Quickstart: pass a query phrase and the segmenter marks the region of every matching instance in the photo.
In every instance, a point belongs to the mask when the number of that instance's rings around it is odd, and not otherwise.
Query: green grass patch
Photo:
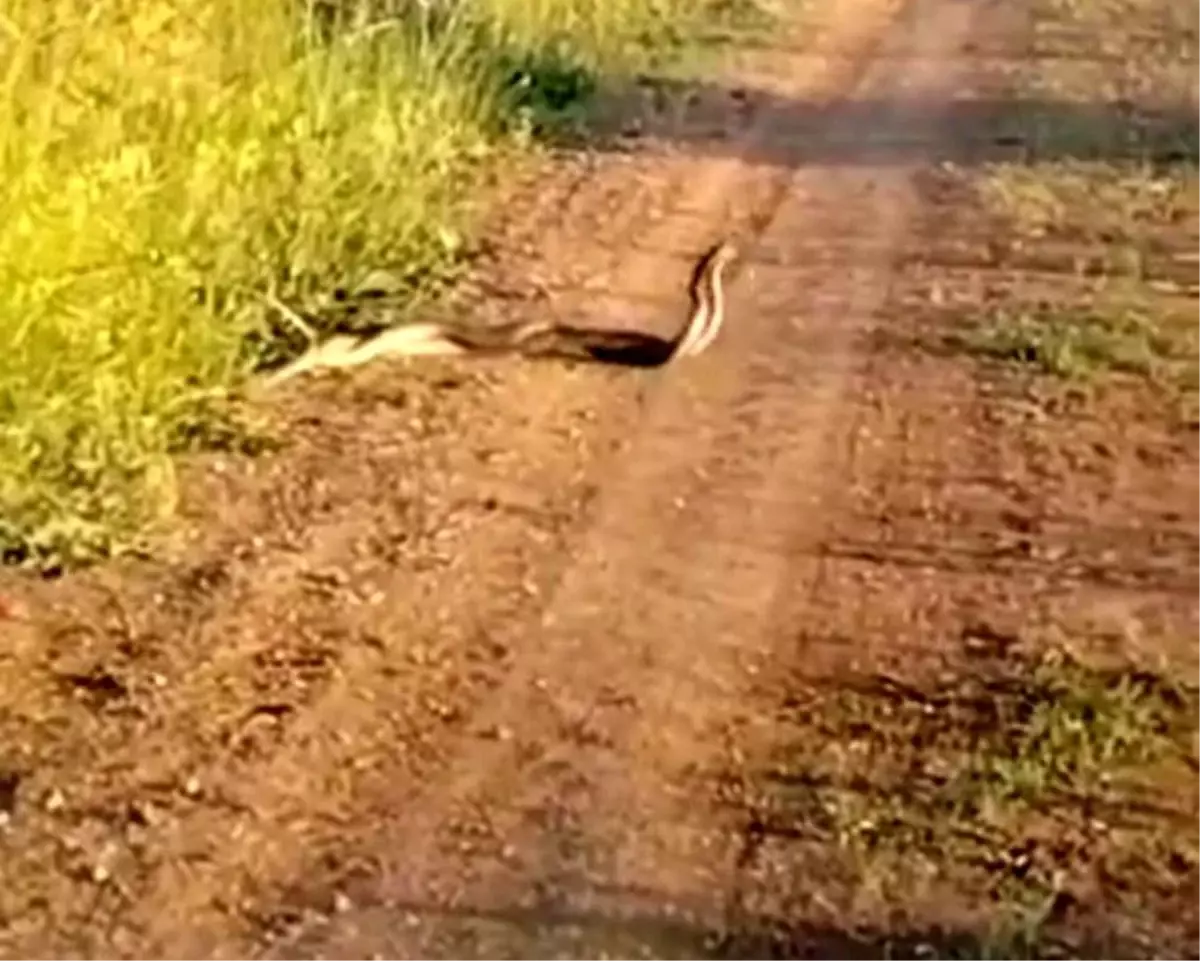
[[[997,729],[978,740],[965,767],[948,783],[950,788],[981,804],[1036,803],[1057,793],[1076,798],[1105,796],[1128,771],[1157,763],[1175,745],[1184,746],[1183,738],[1194,719],[1195,697],[1182,687],[1153,672],[1097,671],[1065,656],[1053,654],[1031,665],[1027,677],[1007,679],[993,688],[1001,699]]]
[[[853,891],[869,891],[893,904],[956,902],[990,919],[970,941],[938,954],[956,957],[1035,957],[1050,949],[1064,911],[1109,867],[1125,875],[1100,892],[1106,906],[1128,912],[1136,925],[1164,906],[1133,904],[1142,881],[1146,891],[1181,891],[1179,876],[1196,873],[1194,798],[1177,792],[1178,783],[1194,785],[1197,688],[1166,673],[1133,667],[1109,668],[1088,665],[1059,650],[1036,656],[1009,651],[1001,658],[973,659],[917,684],[877,676],[795,695],[796,708],[781,712],[782,745],[770,766],[751,779],[757,821],[764,832],[822,845],[823,878],[841,876]]]
[[[1194,5],[1173,0],[1040,0],[1036,11],[1040,22],[1065,25],[1097,33],[1097,40],[1114,36],[1143,36],[1150,33],[1183,45],[1190,43],[1193,54],[1200,18]]]
[[[227,398],[273,343],[264,297],[302,305],[379,269],[391,270],[414,296],[452,278],[465,250],[472,221],[470,190],[483,164],[578,112],[603,73],[637,66],[649,50],[677,44],[707,8],[677,0],[482,0],[376,9],[363,4],[318,4],[295,0],[202,0],[185,6],[158,0],[14,0],[0,17],[0,330],[0,554],[6,560],[59,566],[125,549],[172,512],[175,485],[174,453],[196,443],[231,442]]]
[[[787,758],[772,772],[780,786],[800,785],[799,795],[815,803],[804,816],[834,830],[842,843],[871,847],[901,839],[923,846],[968,821],[998,825],[1017,813],[1047,804],[1115,798],[1125,788],[1137,789],[1136,771],[1190,751],[1198,702],[1196,688],[1161,672],[1133,669],[1109,670],[1088,666],[1058,650],[1038,658],[1018,657],[1010,664],[949,673],[932,686],[914,687],[883,677],[847,688],[821,704],[820,724],[842,738],[817,757]],[[892,793],[902,780],[914,790]]]
[[[1064,308],[1000,310],[979,320],[967,332],[949,337],[952,346],[979,355],[1066,379],[1089,379],[1105,373],[1123,372],[1194,388],[1196,364],[1194,323],[1191,318],[1156,316],[1144,311],[1062,307]]]
[[[980,182],[980,195],[987,209],[1010,219],[1015,229],[1024,237],[1036,238],[1049,236],[1095,242],[1126,243],[1142,241],[1161,227],[1186,223],[1196,210],[1197,180],[1195,168],[1183,166],[1164,170],[1145,164],[1122,164],[1101,162],[1065,161],[1030,165],[1001,164],[990,167]]]

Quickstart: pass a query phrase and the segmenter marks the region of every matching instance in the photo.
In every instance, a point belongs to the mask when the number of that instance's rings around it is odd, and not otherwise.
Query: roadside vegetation
[[[334,0],[205,0],[183,5],[157,0],[14,0],[0,17],[0,337],[0,553],[5,561],[58,568],[133,547],[172,513],[176,484],[174,455],[196,445],[237,441],[227,400],[248,372],[277,352],[285,313],[270,305],[305,304],[385,269],[410,302],[452,279],[469,246],[475,185],[484,171],[574,118],[602,77],[634,68],[653,55],[676,50],[723,5],[672,0],[477,0],[467,3]]]
[[[1178,921],[1161,915],[1162,903],[1198,869],[1191,807],[1162,788],[1192,780],[1197,689],[1171,673],[1129,665],[1091,666],[1063,648],[1042,651],[1008,649],[998,657],[984,649],[930,678],[914,682],[881,675],[849,677],[840,685],[798,689],[778,717],[782,748],[754,774],[741,800],[750,806],[761,834],[825,847],[824,871],[847,878],[860,897],[909,906],[954,902],[956,892],[973,892],[970,932],[943,933],[919,944],[904,929],[895,930],[891,956],[980,958],[1099,957],[1155,937]],[[1088,931],[1087,917],[1111,919],[1112,929]]]
[[[1037,371],[1076,380],[1106,374],[1136,374],[1179,393],[1193,405],[1197,382],[1196,294],[1199,290],[1194,233],[1200,191],[1195,94],[1196,40],[1200,24],[1194,5],[1168,0],[1046,0],[1034,11],[1034,44],[1054,65],[1048,68],[1031,61],[1015,79],[1023,160],[991,165],[975,183],[983,207],[1005,221],[1013,254],[1088,280],[1086,296],[1069,302],[1005,305],[968,327],[958,344],[992,357],[1024,364]],[[1070,57],[1085,41],[1096,44],[1096,59]]]
[[[1172,149],[1166,163],[1159,163],[1151,144],[1142,157],[1104,162],[1059,161],[1031,164],[999,164],[990,169],[978,186],[984,206],[1005,218],[1015,250],[1035,259],[1049,249],[1052,264],[1069,263],[1078,278],[1091,278],[1087,295],[1067,302],[1006,303],[979,317],[951,339],[959,346],[996,359],[1022,364],[1038,372],[1078,381],[1115,373],[1134,374],[1189,396],[1197,388],[1196,252],[1181,246],[1182,232],[1196,216],[1198,182],[1193,143],[1190,159]],[[1176,131],[1181,141],[1187,131]]]

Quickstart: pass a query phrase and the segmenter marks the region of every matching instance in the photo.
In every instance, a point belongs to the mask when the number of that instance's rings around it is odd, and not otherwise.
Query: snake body
[[[410,356],[515,355],[531,358],[572,360],[635,367],[660,367],[679,357],[699,355],[715,341],[724,321],[723,271],[737,253],[729,243],[722,242],[709,249],[696,263],[689,287],[692,305],[687,321],[671,339],[634,331],[579,327],[544,321],[519,322],[488,327],[448,322],[419,322],[397,326],[365,337],[335,335],[273,373],[268,382],[275,383],[320,368],[357,366],[383,356]]]

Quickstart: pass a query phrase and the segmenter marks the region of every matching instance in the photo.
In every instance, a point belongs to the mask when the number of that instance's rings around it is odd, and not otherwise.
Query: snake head
[[[738,250],[729,240],[723,240],[712,248],[707,259],[713,268],[717,268],[724,267],[738,257]]]
[[[715,281],[719,282],[719,276],[725,267],[736,258],[738,251],[729,240],[722,240],[709,249],[696,263],[692,276],[690,290],[694,301],[698,293],[702,295],[707,292],[705,288],[709,286]]]

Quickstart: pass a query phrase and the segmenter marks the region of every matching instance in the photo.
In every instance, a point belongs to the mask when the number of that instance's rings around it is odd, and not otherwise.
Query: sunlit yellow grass
[[[262,293],[303,298],[381,264],[417,272],[453,258],[461,241],[466,181],[489,154],[515,105],[504,94],[514,58],[548,55],[581,71],[626,62],[629,50],[674,28],[670,3],[637,0],[472,0],[435,31],[413,13],[369,25],[352,17],[331,41],[304,0],[198,0],[184,5],[155,0],[12,0],[0,14],[0,442],[0,551],[15,556],[71,561],[120,548],[172,510],[173,452],[181,431],[245,373],[245,336],[260,322]]]

